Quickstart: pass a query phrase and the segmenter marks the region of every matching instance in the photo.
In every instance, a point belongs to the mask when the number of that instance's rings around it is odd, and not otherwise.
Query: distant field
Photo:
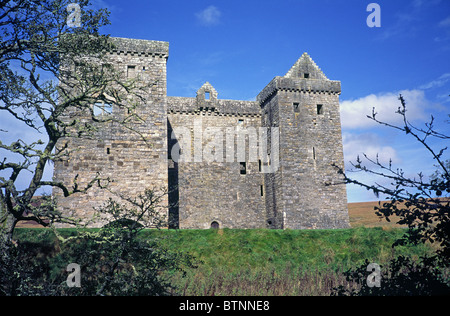
[[[378,205],[378,202],[363,202],[359,203],[348,203],[350,222],[351,226],[355,228],[358,227],[374,227],[397,228],[402,227],[395,224],[396,220],[392,219],[390,223],[385,220],[384,219],[380,221],[379,217],[375,215],[374,207]],[[17,226],[20,228],[34,228],[41,227],[34,222],[28,221],[30,222],[22,222]]]
[[[378,202],[362,202],[358,203],[349,203],[348,206],[349,211],[350,223],[353,228],[360,227],[375,227],[394,228],[398,228],[405,227],[400,225],[396,224],[399,218],[395,217],[390,218],[391,222],[386,221],[384,218],[380,219],[375,213],[374,207],[378,206]]]

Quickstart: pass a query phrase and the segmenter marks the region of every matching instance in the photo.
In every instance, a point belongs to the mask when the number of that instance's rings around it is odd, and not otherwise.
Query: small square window
[[[98,116],[112,114],[113,108],[112,109],[112,104],[105,103],[102,101],[98,101],[100,102],[95,103],[93,107],[93,110],[94,116]]]
[[[304,73],[304,78],[308,79],[310,76],[310,74],[308,73]]]
[[[323,106],[322,104],[318,104],[317,107],[317,113],[318,115],[322,115],[323,113]]]
[[[136,66],[132,66],[130,64],[127,68],[127,78],[135,78],[136,74]]]
[[[293,103],[294,112],[297,112],[295,113],[299,112],[299,106],[300,104],[296,102],[297,103]]]

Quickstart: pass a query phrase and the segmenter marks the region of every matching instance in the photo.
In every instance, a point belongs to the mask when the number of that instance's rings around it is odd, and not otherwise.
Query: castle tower
[[[273,157],[269,159],[279,158],[279,167],[275,172],[265,174],[266,208],[268,226],[272,228],[311,229],[345,228],[349,226],[346,189],[333,164],[343,167],[343,152],[339,105],[339,97],[341,90],[341,82],[329,80],[309,56],[305,52],[284,77],[275,77],[256,98],[262,109],[262,126],[271,127],[279,127],[279,157]]]
[[[111,38],[113,49],[108,53],[106,61],[112,65],[122,77],[124,82],[137,82],[141,89],[145,102],[134,100],[132,96],[124,101],[136,105],[132,112],[140,118],[134,120],[127,109],[103,101],[92,104],[94,114],[103,119],[112,119],[108,122],[97,124],[97,130],[88,138],[64,138],[60,144],[66,143],[70,156],[55,162],[54,175],[55,181],[64,183],[70,188],[76,178],[80,188],[84,188],[96,177],[111,180],[107,191],[95,185],[85,193],[78,193],[66,198],[62,198],[62,191],[56,187],[52,194],[59,199],[59,207],[64,214],[76,218],[89,219],[96,208],[103,206],[110,197],[117,200],[119,196],[131,198],[143,193],[145,189],[161,190],[167,187],[168,180],[167,163],[167,115],[166,92],[166,68],[169,44],[165,42],[119,38]],[[93,124],[91,114],[74,109],[67,113],[67,119],[71,121],[75,117]],[[126,125],[118,123],[126,119]],[[101,226],[102,222],[94,225]]]

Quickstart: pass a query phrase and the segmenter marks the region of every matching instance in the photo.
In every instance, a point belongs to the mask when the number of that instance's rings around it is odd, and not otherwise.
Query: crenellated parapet
[[[261,113],[258,102],[254,101],[232,100],[226,100],[218,99],[218,91],[207,81],[197,92],[195,98],[183,97],[167,97],[167,101],[168,113],[200,114],[206,115],[225,116],[238,116],[259,117]]]
[[[110,53],[113,54],[132,55],[150,57],[154,57],[156,56],[168,59],[169,55],[169,42],[133,39],[114,37],[110,38],[111,44],[111,48]]]

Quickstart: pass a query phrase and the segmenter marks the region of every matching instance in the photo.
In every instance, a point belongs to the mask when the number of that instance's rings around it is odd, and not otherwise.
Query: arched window
[[[218,222],[217,221],[213,221],[211,224],[211,229],[219,229],[219,225],[220,226]]]

